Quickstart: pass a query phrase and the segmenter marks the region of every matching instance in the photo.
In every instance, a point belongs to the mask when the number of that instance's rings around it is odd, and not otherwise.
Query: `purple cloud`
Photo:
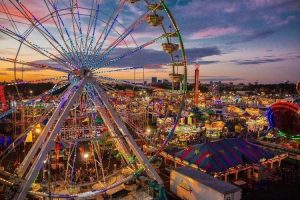
[[[262,59],[256,58],[258,59],[247,60],[249,59],[245,60],[232,60],[231,62],[235,63],[239,65],[256,65],[268,63],[271,63],[278,62],[286,60],[282,58],[276,58]]]
[[[231,34],[236,33],[239,31],[239,28],[235,27],[212,27],[210,28],[209,28],[192,33],[190,37],[192,39],[196,39],[211,38],[223,36]]]

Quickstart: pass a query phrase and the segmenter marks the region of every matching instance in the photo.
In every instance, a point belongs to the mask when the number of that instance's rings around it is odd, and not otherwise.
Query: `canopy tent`
[[[244,114],[246,112],[244,110],[235,106],[231,106],[231,105],[227,107],[227,112],[232,113],[234,113],[240,116]]]
[[[232,167],[239,165],[243,165],[247,164],[258,163],[262,159],[268,159],[274,157],[273,154],[255,145],[245,141],[241,139],[231,138],[233,139],[226,139],[220,140],[213,142],[209,142],[202,144],[198,144],[191,147],[187,149],[180,151],[175,154],[175,157],[178,157],[186,161],[191,165],[194,164],[210,173],[219,172],[223,172],[227,170]]]
[[[258,108],[247,108],[245,109],[246,113],[248,113],[252,116],[259,116],[260,113]]]

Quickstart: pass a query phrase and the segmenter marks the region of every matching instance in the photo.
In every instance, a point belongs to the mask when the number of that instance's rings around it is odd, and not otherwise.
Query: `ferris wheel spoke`
[[[93,29],[90,43],[89,44],[86,51],[88,55],[89,53],[89,52],[93,45],[95,37],[95,32],[97,24],[99,12],[100,6],[98,2],[97,6],[96,13],[94,16],[93,22],[94,26],[93,24]]]
[[[56,51],[70,63],[74,64],[74,58],[70,57],[69,53],[58,41],[43,24],[42,20],[38,20],[23,4],[19,3],[18,3],[22,9],[23,11],[23,12],[14,4],[13,4],[28,21],[32,23],[32,24],[41,34],[49,43]],[[60,50],[55,46],[57,45],[61,50]],[[29,14],[30,16],[26,15]],[[33,19],[33,20],[31,19],[32,17]],[[38,26],[39,24],[40,26],[40,27]],[[56,45],[53,44],[56,43]],[[63,52],[60,51],[62,50]],[[11,0],[10,1],[11,3]]]
[[[44,1],[49,13],[50,13],[52,21],[53,21],[60,36],[65,46],[68,50],[69,53],[73,52],[72,51],[70,46],[66,43],[66,39],[64,37],[63,31],[59,20],[58,17],[58,13],[56,9],[54,12],[51,11],[49,6],[47,2],[45,1],[47,0],[44,0]],[[54,14],[56,14],[57,21],[55,18]],[[48,1],[50,5],[52,4]]]
[[[100,37],[99,37],[97,42],[93,51],[95,55],[99,55],[100,52],[106,40],[118,18],[120,13],[124,7],[126,0],[120,0],[118,5],[114,13],[110,17],[108,21],[105,26],[105,27],[101,33]],[[102,36],[104,33],[104,37],[102,41],[101,42]],[[98,45],[98,43],[99,44],[99,48]],[[100,42],[100,45],[99,43]]]
[[[22,61],[10,58],[0,57],[0,60],[7,62],[16,63],[29,66],[35,67],[41,69],[46,69],[58,71],[68,73],[69,71],[70,70],[66,70],[64,69],[58,68],[51,66],[43,64],[37,64],[33,62],[30,62]]]
[[[4,0],[1,1],[3,2],[0,2],[0,4],[3,10],[4,10],[9,21],[16,33],[17,32],[19,34],[20,34],[19,30],[14,20],[10,14],[11,14],[11,13],[7,7],[4,1]]]
[[[111,83],[124,84],[129,86],[138,87],[136,88],[151,89],[157,89],[154,87],[142,85],[132,82],[124,80],[114,78],[103,76],[97,76],[97,78],[98,82],[103,83],[103,82],[106,83]]]
[[[64,48],[60,43],[50,32],[45,26],[42,21],[43,20],[38,20],[25,6],[21,5],[31,16],[34,20],[32,23],[35,27],[41,34],[49,43],[55,50],[71,64],[73,64],[72,66],[73,68],[77,68],[76,64],[77,62],[76,56],[74,57],[72,53]],[[38,27],[41,26],[41,28]],[[59,48],[56,47],[58,46]]]
[[[103,103],[112,119],[114,120],[116,126],[119,130],[127,143],[129,144],[129,148],[131,149],[133,153],[136,157],[140,164],[142,164],[142,169],[144,169],[148,175],[158,182],[159,184],[163,184],[162,180],[157,173],[154,168],[150,163],[145,157],[141,150],[137,145],[131,134],[129,132],[126,126],[123,122],[120,116],[118,115],[109,102],[109,100],[104,91],[100,88],[98,84],[95,83],[93,86],[94,86],[96,95]],[[96,106],[98,104],[99,106],[99,102],[96,102]]]
[[[81,15],[79,9],[79,7],[78,0],[75,0],[76,12],[77,10],[76,14],[78,19],[78,23],[76,23],[79,31],[80,37],[80,43],[79,48],[82,53],[83,43],[83,34],[82,30]],[[77,21],[75,16],[75,22]]]
[[[45,82],[60,81],[66,81],[68,77],[66,76],[60,76],[58,77],[50,78],[40,79],[32,81],[26,81],[21,83],[38,83]]]
[[[82,44],[82,38],[81,21],[79,17],[78,22],[75,15],[77,14],[74,12],[75,6],[77,9],[79,14],[79,11],[78,4],[77,0],[76,1],[75,5],[73,0],[70,1],[70,6],[72,19],[72,23],[73,33],[75,40],[76,45],[79,52],[80,58],[78,59],[82,59],[82,57],[83,53],[81,48]],[[77,37],[77,35],[76,26],[80,36],[81,42],[78,42]]]
[[[150,12],[148,11],[141,16],[133,23],[110,45],[106,48],[100,56],[100,58],[99,62],[102,62],[113,50],[115,48],[133,31],[144,19],[144,17]],[[100,52],[100,49],[97,49],[93,54],[98,56]]]
[[[133,69],[137,69],[144,68],[144,66],[137,66],[133,67],[128,67],[115,69],[102,71],[94,71],[93,74],[103,74],[108,73],[121,71],[125,71]]]
[[[122,35],[121,35],[113,42],[112,43],[109,47],[105,49],[101,55],[101,57],[106,57],[114,48],[130,34],[136,27],[136,26],[140,24],[151,11],[150,9],[147,11],[136,20],[124,31]],[[95,55],[99,55],[100,51],[99,48],[95,51]],[[102,61],[102,60],[103,59],[99,60]],[[158,4],[157,7],[159,6]]]
[[[30,41],[23,36],[17,34],[5,27],[0,25],[0,32],[1,32],[18,41],[21,43],[22,43],[30,48],[44,56],[53,61],[59,63],[65,68],[72,69],[67,65],[66,64],[64,60],[51,53],[47,50],[46,49],[39,46]]]
[[[110,59],[109,61],[103,64],[101,64],[101,67],[107,67],[116,62],[137,52],[144,48],[153,44],[158,41],[171,35],[173,34],[171,33],[167,34],[163,34],[162,36],[156,38],[141,45],[120,56]],[[100,64],[99,62],[98,64]]]
[[[92,5],[90,11],[88,24],[87,31],[84,43],[83,50],[84,54],[87,55],[88,55],[88,42],[90,33],[92,28],[93,22],[95,18],[95,14],[93,14],[95,11],[95,7],[94,9],[95,4],[96,4],[95,0],[93,0],[92,0],[92,4],[90,5]],[[97,2],[99,0],[96,0]]]
[[[20,24],[30,26],[31,24],[17,20],[12,20],[15,22],[13,23]],[[10,20],[6,18],[0,17],[0,20],[4,20],[8,21]],[[2,12],[0,11],[0,13],[4,13]]]
[[[78,56],[79,58],[78,52],[74,45],[73,39],[72,39],[68,30],[64,22],[61,17],[57,7],[54,3],[52,5],[50,2],[50,4],[54,10],[56,14],[57,19],[59,27],[63,29],[67,36],[69,42],[71,46],[71,49],[69,49],[69,53],[71,54],[74,59],[75,63],[73,63],[79,65],[79,63]],[[61,36],[63,39],[63,41],[66,45],[68,49],[69,46],[67,45],[67,41],[64,37],[64,35],[62,32]],[[76,38],[75,39],[76,41]]]

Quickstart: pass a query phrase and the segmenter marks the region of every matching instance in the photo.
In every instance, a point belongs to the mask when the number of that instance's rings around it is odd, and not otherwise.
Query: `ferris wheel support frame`
[[[95,98],[94,104],[101,117],[108,128],[108,130],[109,130],[117,145],[118,150],[124,154],[125,156],[124,157],[127,162],[129,162],[128,156],[126,156],[130,154],[129,153],[124,143],[118,135],[115,129],[111,120],[107,114],[107,113],[104,106],[100,101],[99,99]]]
[[[41,149],[34,162],[31,167],[27,173],[24,181],[21,185],[18,192],[14,198],[12,199],[15,200],[21,200],[25,199],[26,196],[29,191],[31,186],[38,174],[42,166],[44,161],[47,157],[47,155],[51,148],[54,140],[63,125],[63,123],[67,117],[70,110],[79,96],[87,80],[84,78],[79,82],[78,86],[74,86],[78,87],[66,103],[62,100],[59,105],[56,109],[54,113],[59,117],[57,121],[54,125],[54,127],[52,127],[53,123],[48,123],[45,128],[40,135],[44,135],[45,141],[41,144],[36,146],[33,152],[36,152],[40,147]],[[45,130],[51,130],[49,129],[53,128],[48,136],[47,140],[46,138],[48,133],[49,132]],[[33,158],[33,153],[29,156]],[[29,164],[31,160],[27,160],[28,164]]]
[[[44,128],[42,133],[41,133],[37,139],[36,143],[34,143],[32,147],[20,165],[16,172],[20,177],[24,176],[24,175],[28,169],[30,162],[34,157],[41,146],[45,140],[47,136],[48,135],[44,134],[45,132],[48,133],[58,117],[59,117],[60,110],[63,106],[62,102],[61,102],[49,120],[47,124]],[[69,91],[73,90],[72,89],[72,87],[71,87]],[[70,92],[69,93],[70,95]]]
[[[67,95],[68,100],[66,102],[62,101],[60,103],[39,137],[32,149],[27,155],[17,173],[20,177],[26,174],[24,182],[22,182],[13,200],[23,200],[29,192],[32,184],[36,178],[52,146],[56,136],[58,135],[69,112],[85,86],[89,84],[93,86],[97,96],[100,99],[93,101],[97,108],[105,108],[113,121],[122,135],[118,135],[111,124],[112,136],[119,136],[115,139],[124,138],[130,149],[136,157],[139,162],[142,166],[139,170],[144,171],[160,185],[163,185],[163,181],[157,173],[149,161],[144,155],[130,134],[124,123],[110,104],[107,96],[105,92],[98,84],[96,79],[92,77],[84,77],[74,86],[69,91],[74,90],[72,94]],[[117,141],[118,149],[123,149],[123,153],[129,152],[125,145]],[[105,122],[111,122],[109,117],[98,109]],[[30,164],[40,148],[40,150],[30,169],[28,170]]]
[[[110,114],[112,118],[115,122],[117,126],[124,138],[139,161],[141,163],[143,163],[146,168],[145,169],[148,175],[158,182],[158,184],[163,185],[163,181],[157,173],[154,168],[150,163],[148,159],[146,159],[143,153],[134,140],[123,121],[112,107],[103,89],[98,85],[96,81],[95,80],[94,85],[95,89],[103,101],[105,107],[106,107]]]

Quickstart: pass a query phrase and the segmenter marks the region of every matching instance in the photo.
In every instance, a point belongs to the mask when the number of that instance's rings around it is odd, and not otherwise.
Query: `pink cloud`
[[[218,37],[234,33],[238,32],[240,30],[236,27],[211,27],[213,28],[209,28],[195,32],[192,34],[191,35],[191,39],[196,39],[211,38]]]

